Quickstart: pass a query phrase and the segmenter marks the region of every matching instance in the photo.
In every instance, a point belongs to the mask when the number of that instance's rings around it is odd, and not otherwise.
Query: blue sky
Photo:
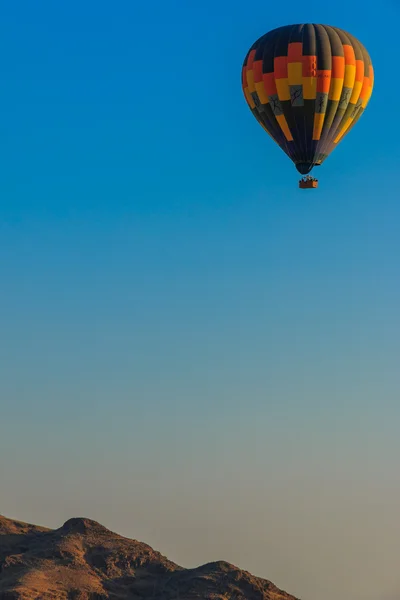
[[[251,5],[236,1],[117,3],[94,1],[61,3],[20,0],[3,7],[0,22],[3,91],[0,196],[0,400],[0,513],[55,527],[71,516],[87,515],[124,534],[144,540],[186,567],[222,558],[269,579],[301,598],[334,600],[345,586],[351,599],[386,598],[399,591],[398,560],[400,556],[398,455],[400,322],[398,165],[400,126],[396,106],[400,85],[395,76],[399,9],[393,2],[347,6],[325,3],[313,8],[297,2]],[[298,175],[292,163],[259,127],[245,104],[240,85],[242,61],[249,46],[265,31],[289,22],[323,22],[351,31],[369,49],[377,76],[372,101],[357,126],[319,170],[320,190],[306,194],[297,189]]]

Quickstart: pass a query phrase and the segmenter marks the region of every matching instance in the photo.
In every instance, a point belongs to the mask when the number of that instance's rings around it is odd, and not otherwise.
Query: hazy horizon
[[[46,0],[34,5],[24,0],[3,7],[0,44],[4,58],[3,139],[1,147],[0,316],[0,515],[55,528],[74,515],[88,517],[125,536],[141,539],[186,568],[221,558],[268,580],[303,600],[391,600],[400,595],[400,478],[398,474],[400,405],[399,234],[399,121],[393,111],[400,86],[391,68],[396,56],[398,7],[382,1],[376,14],[369,5],[321,5],[312,10],[291,0],[283,6],[266,3],[251,10],[239,0],[196,3],[155,1],[151,4],[88,2],[57,6]],[[248,48],[258,36],[283,23],[326,22],[354,33],[370,52],[377,76],[371,103],[355,128],[318,171],[319,190],[301,193],[294,165],[257,125],[241,94],[241,65]]]

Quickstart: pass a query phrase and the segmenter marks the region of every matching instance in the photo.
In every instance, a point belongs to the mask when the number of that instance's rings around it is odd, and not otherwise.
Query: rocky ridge
[[[206,600],[296,600],[296,598],[279,589],[269,581],[257,577],[223,561],[210,563],[194,569],[183,569],[146,544],[126,538],[110,531],[98,523],[87,518],[72,518],[61,527],[54,530],[0,517],[0,600]]]

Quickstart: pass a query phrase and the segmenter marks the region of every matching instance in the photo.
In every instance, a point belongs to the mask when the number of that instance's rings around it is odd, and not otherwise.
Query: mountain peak
[[[111,536],[111,532],[99,523],[93,520],[87,518],[81,517],[74,517],[76,518],[71,518],[64,523],[60,530],[64,532],[73,533],[85,534],[89,532],[100,533],[109,533]]]

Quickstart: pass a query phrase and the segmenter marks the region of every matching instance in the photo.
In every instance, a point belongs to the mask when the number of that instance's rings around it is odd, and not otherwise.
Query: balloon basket
[[[299,182],[299,188],[302,189],[314,189],[318,188],[318,180],[314,179],[301,179]]]

